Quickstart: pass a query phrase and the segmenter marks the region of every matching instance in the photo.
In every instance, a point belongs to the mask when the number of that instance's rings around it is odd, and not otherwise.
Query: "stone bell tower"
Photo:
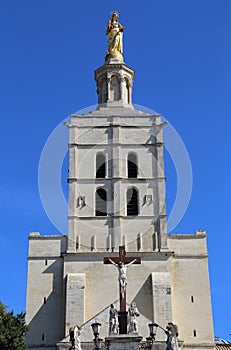
[[[163,125],[160,114],[147,115],[140,111],[135,110],[132,104],[132,86],[134,78],[134,71],[124,64],[122,53],[115,49],[121,46],[122,34],[117,31],[114,40],[111,38],[105,58],[105,64],[95,71],[95,75],[98,97],[98,106],[96,110],[81,116],[71,115],[70,133],[69,198],[69,215],[68,252],[93,251],[114,251],[122,244],[126,244],[128,249],[142,251],[161,251],[167,248],[165,200],[165,184],[163,154],[163,140],[162,129]],[[118,30],[124,28],[119,24]],[[83,198],[85,203],[80,204]],[[97,205],[103,210],[98,210]]]
[[[96,70],[95,74],[100,102],[97,109],[86,115],[71,115],[69,150],[70,154],[69,177],[69,215],[68,252],[85,251],[112,251],[122,244],[128,244],[131,250],[158,251],[166,249],[166,240],[165,181],[163,159],[163,141],[161,116],[157,114],[147,115],[140,111],[134,110],[131,101],[133,71],[121,62],[108,63]]]
[[[27,321],[30,328],[27,338],[27,348],[31,350],[62,350],[70,348],[69,329],[81,329],[82,348],[93,349],[91,326],[95,319],[102,324],[100,337],[105,338],[109,333],[109,311],[112,304],[123,313],[126,334],[126,317],[129,305],[136,305],[139,311],[137,343],[148,336],[148,323],[155,322],[160,324],[153,347],[166,350],[164,327],[171,321],[178,325],[181,338],[188,349],[212,350],[214,346],[210,293],[207,259],[206,236],[205,231],[198,231],[194,234],[171,235],[167,233],[166,219],[163,128],[165,125],[160,114],[148,114],[134,108],[132,102],[132,88],[135,72],[124,63],[122,48],[123,27],[118,21],[118,13],[113,11],[107,26],[108,48],[103,66],[95,70],[95,78],[98,96],[98,105],[96,109],[86,114],[72,114],[67,125],[69,129],[69,171],[68,234],[63,236],[46,236],[31,232],[29,239],[27,300]],[[117,349],[122,348],[119,340],[120,334],[113,334],[117,341]],[[122,347],[130,350],[128,345],[130,341],[128,335]]]

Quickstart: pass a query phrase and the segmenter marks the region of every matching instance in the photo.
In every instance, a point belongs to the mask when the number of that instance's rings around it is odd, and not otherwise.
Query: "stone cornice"
[[[70,252],[62,253],[62,257],[67,257],[76,256],[85,258],[86,257],[90,259],[95,257],[102,258],[106,255],[111,258],[112,257],[118,256],[118,252],[117,250],[113,251],[115,252],[103,250],[105,251],[84,251],[76,250],[76,252]],[[126,255],[127,257],[136,255],[138,257],[143,257],[147,258],[160,257],[168,258],[173,256],[174,253],[171,251],[127,251],[126,249]],[[145,260],[148,261],[148,260],[149,259]]]
[[[200,350],[200,348],[205,349],[203,348],[211,349],[215,349],[215,344],[211,343],[213,344],[209,343],[184,343],[184,348],[194,348]]]
[[[122,181],[122,182],[131,184],[135,183],[137,184],[143,182],[143,183],[147,183],[151,181],[160,182],[164,181],[165,183],[166,181],[166,177],[161,177],[155,178],[157,177],[138,178],[133,178],[117,177],[97,178],[86,178],[82,179],[75,177],[68,177],[67,179],[68,183],[74,182],[81,183],[88,183],[90,182],[94,184],[101,184],[105,182],[118,181]]]
[[[30,260],[52,260],[52,263],[54,259],[61,259],[63,258],[63,254],[64,253],[60,252],[60,255],[40,255],[42,256],[38,255],[39,256],[31,255],[33,256],[28,255],[27,259]],[[49,267],[49,266],[50,265],[46,266]]]
[[[34,235],[29,235],[28,239],[31,240],[35,239],[38,240],[38,239],[41,240],[59,240],[63,238],[67,238],[67,235],[36,235],[32,236]]]
[[[168,234],[168,239],[176,239],[180,240],[193,239],[203,239],[207,237],[206,233],[207,232],[203,230],[199,231],[199,230],[194,233],[192,234]]]
[[[115,218],[127,220],[141,220],[145,219],[152,220],[156,218],[166,218],[167,215],[162,214],[158,215],[151,215],[147,216],[143,215],[132,216],[122,215],[116,215],[98,216],[84,216],[72,215],[68,215],[68,219],[87,220],[91,220],[89,221],[96,220],[107,220],[110,218]]]
[[[97,80],[101,74],[105,73],[105,71],[108,72],[114,71],[123,70],[129,73],[133,76],[134,76],[134,71],[133,69],[129,67],[125,64],[121,62],[122,63],[112,63],[108,64],[106,63],[100,67],[95,70],[95,80]]]
[[[80,117],[72,116],[70,117],[75,117],[75,119],[80,119],[82,123],[83,121],[83,117],[85,121],[91,119],[100,119],[100,118],[104,119],[104,121],[98,122],[100,121],[94,120],[94,129],[101,128],[115,127],[136,129],[139,128],[148,128],[152,127],[161,128],[167,123],[158,124],[151,122],[148,119],[144,120],[148,123],[140,123],[129,125],[121,123],[117,123],[119,122],[117,120],[115,125],[111,121],[105,120],[105,119],[109,118],[106,116],[99,116],[92,115],[90,116],[81,116],[81,119]],[[80,125],[76,123],[69,123],[65,122],[65,125],[69,127],[69,128],[88,129],[92,129],[93,127],[92,125],[88,125],[84,124]],[[155,119],[161,116],[153,115],[145,115],[141,116],[137,115],[130,115],[125,116],[121,116],[119,117],[125,119],[144,118],[153,118]],[[116,118],[119,116],[115,116]]]
[[[202,254],[186,254],[188,255],[184,254],[175,254],[173,255],[174,259],[203,259],[208,258],[208,254],[204,254],[206,253]]]
[[[116,142],[109,143],[108,141],[108,143],[104,143],[103,146],[106,147],[117,146],[115,147],[121,146],[122,148],[133,147],[151,147],[149,146],[156,147],[163,147],[165,146],[163,142],[144,143],[138,143],[140,144],[134,143],[130,143],[128,144]],[[93,148],[92,147],[96,148],[96,146],[102,147],[102,143],[96,144],[87,144],[73,143],[69,143],[68,146],[69,150],[71,148],[80,147],[84,148],[89,147]]]
[[[79,119],[82,121],[88,119],[96,118],[99,119],[113,119],[117,118],[120,120],[124,118],[135,118],[133,117],[140,118],[151,118],[155,119],[157,118],[164,117],[159,113],[155,113],[149,114],[137,109],[133,109],[129,106],[130,107],[123,108],[123,114],[119,113],[118,114],[117,108],[101,107],[85,114],[76,114],[74,113],[70,115],[70,118],[73,118],[74,120]],[[105,114],[101,113],[101,110],[107,110],[107,114]]]

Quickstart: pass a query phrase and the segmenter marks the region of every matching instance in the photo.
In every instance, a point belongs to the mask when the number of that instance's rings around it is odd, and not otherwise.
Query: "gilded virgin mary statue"
[[[111,59],[116,59],[123,62],[123,57],[122,52],[123,54],[122,45],[122,37],[124,28],[118,21],[118,17],[119,15],[117,11],[113,11],[108,22],[106,33],[108,41],[108,49],[106,54],[105,61],[107,61]]]

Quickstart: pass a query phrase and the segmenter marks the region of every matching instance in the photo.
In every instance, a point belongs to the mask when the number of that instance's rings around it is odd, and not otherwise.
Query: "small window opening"
[[[46,296],[45,298],[44,296],[44,304],[46,304],[47,300]]]
[[[105,178],[106,174],[106,167],[105,158],[104,154],[100,153],[98,155],[97,153],[96,160],[96,178]]]
[[[198,336],[197,335],[197,333],[195,329],[193,332],[194,337]]]
[[[138,191],[134,188],[133,187],[127,190],[127,216],[133,216],[138,215]]]
[[[98,188],[96,192],[95,205],[96,210],[95,211],[95,215],[98,216],[107,216],[107,195],[106,191],[102,188]]]
[[[195,297],[191,296],[191,302],[194,303],[194,298]]]
[[[136,154],[132,153],[129,153],[128,156],[127,166],[128,168],[128,178],[137,178],[138,171],[137,166],[137,158]]]

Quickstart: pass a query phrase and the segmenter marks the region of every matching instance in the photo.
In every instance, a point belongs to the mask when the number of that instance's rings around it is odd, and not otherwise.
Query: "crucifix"
[[[118,269],[119,275],[119,287],[120,301],[119,322],[119,333],[122,334],[127,334],[127,321],[126,300],[126,284],[127,286],[126,270],[129,265],[136,264],[141,264],[141,258],[139,257],[126,257],[126,255],[125,246],[119,246],[119,257],[110,258],[106,257],[104,259],[104,264],[111,264],[115,265]]]

